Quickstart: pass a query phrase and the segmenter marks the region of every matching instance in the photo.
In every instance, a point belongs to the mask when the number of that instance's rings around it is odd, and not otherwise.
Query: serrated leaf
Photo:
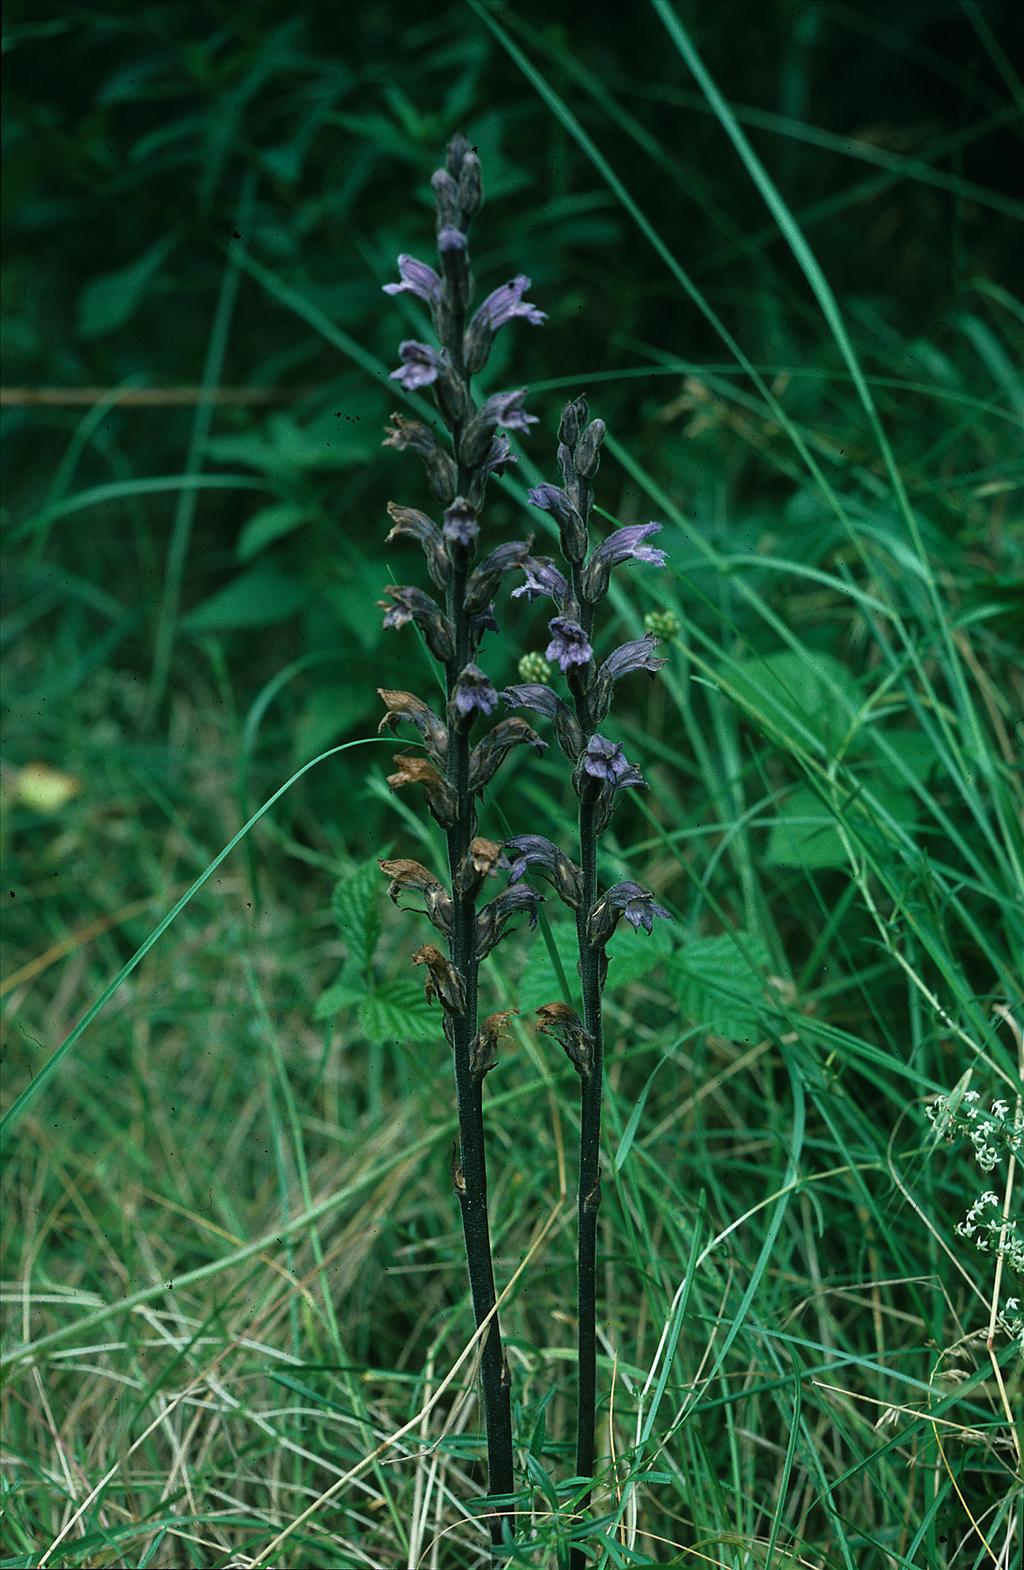
[[[674,923],[657,920],[650,934],[635,930],[624,921],[620,922],[608,943],[607,952],[610,963],[607,988],[613,989],[631,984],[661,966],[674,951],[677,939]]]
[[[244,526],[236,548],[236,554],[241,561],[248,561],[279,539],[290,533],[310,519],[311,513],[309,507],[287,502],[262,509],[252,516]]]
[[[177,242],[174,234],[165,236],[127,267],[99,275],[87,283],[78,298],[78,331],[80,336],[87,339],[97,338],[115,330],[129,321],[144,297],[148,288]]]
[[[398,1042],[444,1042],[441,1010],[426,1003],[421,985],[415,981],[395,980],[363,1000],[359,1007],[360,1025],[367,1039],[375,1043]]]
[[[570,991],[569,999],[564,997],[564,989],[541,932],[537,931],[530,938],[527,963],[518,987],[518,1005],[524,1016],[550,1002],[557,1001],[567,1002],[578,1010],[582,1007],[577,968],[578,950],[575,924],[566,920],[551,920],[550,933]]]
[[[383,887],[383,879],[377,861],[370,859],[340,880],[335,887],[332,896],[332,912],[352,964],[364,975],[368,974],[380,935],[380,897]]]
[[[316,1021],[332,1017],[344,1009],[358,1005],[367,995],[365,982],[359,977],[351,975],[347,967],[340,978],[323,992],[314,1007],[313,1016]]]
[[[666,964],[670,986],[685,1015],[695,1023],[714,1033],[739,1042],[750,1040],[758,1036],[764,976],[769,964],[769,954],[763,939],[738,929],[733,933],[683,943]]]
[[[191,632],[208,632],[270,625],[287,619],[298,611],[308,599],[309,589],[303,582],[267,566],[257,566],[245,572],[197,606],[183,618],[182,627]]]
[[[851,713],[860,706],[859,686],[851,672],[827,652],[808,651],[804,654],[782,651],[732,664],[721,673],[726,687],[766,730],[806,752],[812,737],[823,743],[830,757],[847,736],[852,722]]]

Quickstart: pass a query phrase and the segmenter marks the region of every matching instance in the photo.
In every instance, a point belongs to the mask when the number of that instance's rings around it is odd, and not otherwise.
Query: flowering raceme
[[[596,1216],[600,1197],[599,1151],[603,1055],[601,1003],[609,939],[620,921],[646,934],[670,912],[641,884],[624,880],[602,889],[597,876],[597,847],[622,791],[645,785],[639,769],[603,730],[618,681],[639,672],[652,676],[663,664],[653,632],[620,644],[599,661],[595,651],[595,612],[607,594],[613,570],[629,562],[662,568],[666,552],[649,543],[662,527],[653,522],[623,527],[599,543],[590,539],[590,516],[605,427],[580,397],[566,405],[559,424],[557,460],[561,484],[542,483],[529,490],[528,501],[556,524],[564,565],[532,551],[532,537],[482,546],[487,483],[515,462],[508,433],[526,433],[535,423],[522,388],[475,397],[474,380],[485,368],[496,334],[513,324],[542,325],[546,314],[527,298],[531,279],[521,272],[492,290],[471,314],[474,287],[468,235],[483,198],[479,159],[464,138],[456,136],[432,182],[436,206],[437,268],[403,252],[387,295],[411,294],[430,308],[437,343],[403,340],[392,379],[407,393],[430,393],[449,441],[421,420],[394,414],[384,445],[420,458],[438,516],[390,501],[391,540],[417,543],[436,595],[416,585],[388,584],[381,602],[386,628],[413,628],[444,673],[444,712],[404,689],[381,688],[385,711],[381,731],[411,727],[421,751],[398,754],[387,782],[395,789],[415,787],[446,836],[447,881],[416,861],[383,861],[391,898],[425,914],[447,945],[421,944],[411,958],[423,971],[427,999],[437,1005],[453,1058],[459,1135],[452,1177],[461,1208],[474,1316],[482,1334],[481,1375],[491,1495],[509,1496],[514,1490],[509,1368],[502,1348],[489,1234],[482,1089],[515,1010],[477,1019],[478,967],[514,926],[535,926],[542,896],[530,885],[537,880],[575,914],[583,1004],[582,1017],[561,1000],[538,1010],[538,1028],[561,1045],[580,1077],[578,1476],[592,1478],[595,1459]],[[477,802],[509,756],[542,753],[548,744],[527,720],[498,707],[529,712],[551,726],[578,801],[578,833],[574,856],[540,833],[514,834],[503,843],[478,834]],[[519,660],[520,681],[499,691],[480,659],[482,639],[496,628],[494,600],[510,572],[521,577],[511,596],[526,608],[539,598],[550,602],[545,655],[534,652]],[[506,1501],[488,1514],[497,1559],[512,1540],[511,1505]],[[505,888],[479,904],[488,884],[506,872]],[[548,684],[556,666],[566,686],[563,697]],[[572,1570],[583,1570],[582,1548],[569,1551]]]

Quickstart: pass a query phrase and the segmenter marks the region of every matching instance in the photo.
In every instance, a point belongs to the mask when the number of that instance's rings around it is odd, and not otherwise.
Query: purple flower
[[[564,901],[572,908],[578,908],[582,895],[582,875],[579,867],[546,837],[526,833],[505,842],[517,855],[511,866],[509,882],[516,885],[531,866],[550,881]]]
[[[652,932],[654,918],[671,919],[670,912],[655,901],[653,893],[637,883],[625,880],[609,888],[593,908],[588,923],[588,933],[592,943],[602,946],[608,942],[622,914],[636,931],[642,927],[648,933]]]
[[[399,381],[406,391],[413,391],[434,383],[443,368],[442,356],[429,346],[413,340],[407,340],[400,343],[399,350],[403,364],[390,374],[390,378]]]
[[[521,407],[526,394],[526,389],[518,389],[513,391],[491,395],[481,408],[479,418],[490,427],[501,426],[509,430],[526,431],[530,425],[537,422],[537,417],[530,415]]]
[[[558,487],[548,483],[543,483],[529,490],[527,497],[528,503],[551,513],[561,525],[579,517],[566,492]]]
[[[553,719],[558,711],[566,707],[563,702],[550,687],[537,683],[514,684],[504,689],[500,695],[510,708],[521,708],[540,713]]]
[[[479,714],[486,716],[491,714],[498,705],[498,693],[484,672],[474,664],[468,664],[460,674],[452,691],[452,706],[460,719],[469,720]]]
[[[521,565],[526,579],[521,585],[512,591],[512,598],[518,598],[526,595],[531,603],[535,599],[542,596],[551,597],[559,610],[563,609],[568,589],[567,580],[551,559],[545,558],[530,558]]]
[[[652,931],[654,918],[671,919],[669,911],[657,903],[652,892],[632,881],[626,881],[615,885],[607,891],[604,897],[611,907],[620,911],[631,925],[637,930],[642,926],[648,934]]]
[[[602,598],[607,590],[612,567],[628,560],[636,560],[660,567],[666,564],[666,552],[643,543],[647,538],[661,530],[661,523],[652,522],[644,525],[625,526],[619,529],[590,554],[583,569],[582,585],[585,598],[593,602]]]
[[[479,533],[475,511],[463,497],[456,497],[452,504],[445,510],[443,531],[445,539],[467,547],[471,546]]]
[[[626,758],[621,746],[596,733],[589,740],[582,758],[584,771],[594,778],[608,781],[617,785],[631,772],[637,772]]]
[[[582,729],[568,705],[549,687],[541,683],[523,683],[507,687],[500,695],[509,708],[523,708],[540,713],[553,720],[556,736],[565,755],[575,763],[583,748],[584,740]]]
[[[566,673],[573,665],[586,665],[593,659],[593,651],[586,633],[578,623],[563,617],[553,617],[548,624],[552,637],[546,651],[546,659],[557,661],[562,671]]]
[[[520,317],[537,326],[546,320],[546,313],[521,298],[532,282],[526,274],[519,274],[493,292],[481,303],[473,322],[485,324],[493,333],[515,317]]]
[[[428,265],[407,254],[402,254],[397,258],[401,281],[384,285],[383,292],[393,295],[403,292],[410,292],[424,301],[433,308],[440,301],[441,282],[435,270]]]
[[[642,638],[629,641],[615,649],[601,665],[599,673],[613,682],[629,673],[642,670],[654,673],[666,664],[666,659],[655,657],[653,652],[659,641],[653,634],[646,634]]]

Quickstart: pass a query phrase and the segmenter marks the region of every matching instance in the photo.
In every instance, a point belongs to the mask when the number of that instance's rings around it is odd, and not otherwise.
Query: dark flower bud
[[[463,156],[461,168],[458,177],[458,201],[464,220],[469,221],[480,209],[483,202],[481,167],[479,158],[474,150],[470,149]]]
[[[507,1028],[509,1020],[520,1012],[516,1009],[509,1009],[488,1015],[481,1023],[479,1031],[471,1046],[469,1064],[471,1076],[478,1082],[496,1065],[499,1042],[504,1039],[510,1039],[510,1032]]]
[[[574,459],[575,467],[579,474],[589,479],[595,475],[598,469],[600,460],[600,451],[606,432],[605,422],[596,418],[586,427],[575,446]]]
[[[659,641],[653,634],[646,634],[643,638],[630,641],[618,647],[599,667],[590,694],[591,715],[594,724],[600,724],[610,709],[614,683],[623,676],[638,671],[644,671],[653,675],[666,663],[665,659],[656,657],[653,652]]]
[[[446,1015],[461,1016],[465,1011],[465,993],[463,981],[446,957],[434,945],[423,945],[412,955],[413,965],[426,965],[425,992],[427,1001],[439,1000]]]
[[[437,216],[437,226],[439,231],[447,227],[459,227],[462,216],[460,206],[457,182],[448,171],[439,169],[431,176],[431,186],[434,192]]]
[[[527,682],[510,686],[502,691],[501,698],[512,708],[524,708],[540,713],[553,720],[558,741],[563,751],[570,760],[575,762],[584,746],[584,737],[581,727],[570,709],[552,689],[543,684]]]
[[[390,543],[403,536],[412,537],[419,542],[423,550],[429,575],[438,588],[444,589],[450,577],[451,564],[445,549],[440,529],[427,515],[416,509],[404,507],[390,501],[387,505],[387,511],[393,525],[384,543]]]
[[[473,839],[457,870],[454,882],[456,893],[463,897],[475,897],[486,878],[496,875],[499,869],[507,869],[509,865],[499,842],[480,836]]]
[[[392,901],[401,908],[421,910],[443,934],[450,937],[453,912],[451,897],[440,881],[420,863],[405,858],[379,861],[380,868],[391,881],[387,892]],[[405,907],[400,905],[400,895],[407,890],[422,895],[424,906]]]
[[[470,642],[472,651],[477,649],[484,633],[488,631],[499,632],[499,627],[494,614],[494,602],[490,604],[470,617]]]
[[[511,867],[509,883],[516,884],[531,869],[551,883],[564,902],[572,909],[578,908],[582,895],[582,870],[546,837],[527,834],[514,837],[505,843],[517,853]]]
[[[570,450],[575,447],[589,418],[589,406],[585,395],[567,403],[563,410],[560,421],[558,435],[559,442],[567,446]]]
[[[528,557],[533,538],[523,541],[511,541],[501,544],[484,557],[469,576],[466,584],[465,597],[465,608],[472,613],[483,608],[491,599],[503,573],[522,567]]]
[[[582,1079],[588,1080],[593,1072],[594,1056],[594,1043],[575,1010],[562,1002],[556,1001],[537,1008],[538,1026],[540,1032],[555,1039],[563,1049]]]
[[[648,933],[652,931],[654,918],[671,919],[670,912],[656,902],[654,894],[637,883],[625,881],[614,885],[598,900],[590,914],[587,928],[588,940],[592,946],[603,947],[611,936],[622,916],[638,931],[641,927]]]
[[[583,521],[584,528],[590,512],[593,496],[593,490],[588,480],[577,471],[572,451],[565,443],[560,443],[557,448],[557,459],[565,490],[573,507]],[[582,551],[579,556],[573,556],[573,560],[582,560]]]
[[[569,562],[577,563],[582,561],[586,553],[587,541],[585,523],[568,492],[554,485],[543,483],[528,492],[527,500],[532,505],[549,512],[558,522],[563,553]]]
[[[455,494],[458,473],[453,459],[440,445],[434,433],[420,421],[408,419],[399,413],[393,413],[383,445],[392,447],[399,451],[410,450],[415,452],[423,459],[431,492],[442,503],[449,503]]]
[[[453,687],[449,704],[449,715],[451,723],[460,731],[468,730],[477,716],[489,716],[498,705],[498,693],[484,672],[474,664],[469,664],[460,673]]]
[[[404,720],[414,725],[424,740],[428,753],[435,762],[443,764],[447,756],[448,744],[448,730],[442,721],[426,703],[415,695],[401,690],[377,689],[387,711],[377,728],[379,734],[386,730],[394,734],[400,721]]]
[[[513,747],[525,744],[537,751],[545,751],[547,744],[524,720],[517,717],[502,719],[474,748],[470,756],[469,775],[469,786],[471,791],[478,792],[490,781]]]
[[[442,299],[448,312],[460,319],[468,304],[471,294],[471,280],[466,237],[459,227],[444,227],[438,235],[438,247],[444,280]],[[451,347],[449,335],[445,333],[444,340]]]
[[[538,905],[543,901],[536,892],[524,885],[516,885],[508,888],[485,905],[478,914],[476,925],[476,958],[481,959],[487,956],[507,932],[511,923],[520,915],[526,915],[531,929],[536,926]]]
[[[479,532],[476,516],[476,510],[464,496],[456,496],[444,514],[444,538],[450,543],[460,546],[467,552],[471,551]]]
[[[450,622],[433,599],[423,591],[413,586],[387,585],[384,591],[395,603],[389,606],[387,601],[377,602],[386,613],[382,623],[385,628],[399,628],[412,621],[420,630],[431,654],[444,664],[453,657],[455,647],[453,630]]]
[[[411,784],[423,786],[429,808],[436,821],[445,829],[451,829],[456,821],[457,809],[455,793],[430,761],[419,754],[402,754],[394,757],[393,762],[395,771],[387,777],[387,784],[395,790]]]
[[[522,406],[527,389],[518,389],[513,391],[491,395],[469,420],[462,433],[459,445],[459,459],[465,468],[476,468],[491,451],[493,431],[499,426],[515,431],[527,431],[530,425],[537,422],[537,417],[528,414]]]
[[[517,456],[512,453],[508,437],[502,433],[493,437],[485,460],[485,466],[488,472],[500,477],[512,465],[518,462]]]
[[[654,522],[642,525],[623,526],[590,553],[582,572],[582,585],[584,598],[591,603],[597,603],[607,592],[612,567],[633,560],[661,567],[665,565],[666,555],[664,551],[643,543],[653,534],[660,532],[661,524]]]
[[[446,149],[446,169],[449,175],[456,181],[460,178],[465,160],[471,149],[471,145],[463,132],[458,132],[453,135]]]

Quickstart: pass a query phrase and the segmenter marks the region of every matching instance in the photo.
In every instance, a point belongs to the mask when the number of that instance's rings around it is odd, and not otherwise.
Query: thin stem
[[[593,801],[584,789],[579,805],[579,845],[583,892],[576,916],[583,1008],[583,1025],[592,1042],[591,1072],[581,1076],[578,1189],[577,1346],[578,1379],[576,1475],[593,1477],[596,1455],[596,1345],[598,1212],[600,1204],[600,1141],[603,1086],[603,1049],[601,951],[590,944],[587,922],[598,897],[597,870],[597,838]],[[583,595],[580,564],[570,563],[571,580],[585,633],[592,635],[594,608]],[[576,715],[588,740],[592,730],[584,689],[572,683]],[[582,1547],[570,1552],[570,1570],[585,1570],[586,1561]],[[580,1503],[583,1510],[591,1504],[589,1488]]]
[[[583,1023],[592,1043],[591,1072],[581,1077],[581,1118],[578,1201],[578,1402],[576,1471],[579,1476],[593,1476],[595,1458],[597,1249],[598,1212],[600,1203],[600,1141],[603,1080],[603,1038],[601,1008],[600,950],[589,943],[586,923],[597,898],[596,852],[597,844],[592,803],[583,798],[580,802],[579,827],[582,873],[582,897],[577,917],[583,1003]],[[570,1570],[579,1570],[585,1563],[581,1550],[572,1552]],[[589,1506],[589,1490],[582,1503]]]
[[[494,1310],[496,1298],[488,1220],[485,1147],[482,1108],[482,1081],[471,1068],[472,1047],[477,1031],[478,962],[476,958],[476,896],[455,894],[450,952],[452,965],[465,984],[465,1011],[453,1020],[452,1034],[460,1147],[453,1175],[461,1210],[475,1321],[478,1327]],[[495,1494],[511,1494],[514,1484],[509,1374],[503,1351],[498,1316],[494,1313],[482,1346],[481,1376],[488,1455],[488,1491]],[[473,833],[474,813],[469,783],[469,731],[452,725],[447,776],[456,796],[456,820],[446,839],[453,890]],[[449,591],[449,612],[456,631],[456,654],[447,672],[449,695],[469,656],[469,619],[464,606],[466,568],[455,569]],[[491,1542],[500,1546],[508,1512],[490,1519]]]

